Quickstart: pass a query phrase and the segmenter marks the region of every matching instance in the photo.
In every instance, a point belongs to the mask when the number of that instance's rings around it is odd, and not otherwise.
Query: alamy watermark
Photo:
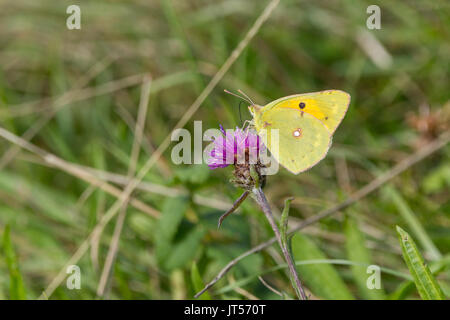
[[[366,273],[371,275],[367,278],[366,284],[367,288],[371,290],[376,289],[381,289],[381,268],[377,265],[371,265],[367,267],[366,272]]]
[[[368,5],[366,12],[371,15],[368,17],[366,21],[366,25],[369,30],[377,29],[381,29],[381,10],[379,6],[377,5],[370,5],[369,7]]]
[[[67,277],[66,283],[66,287],[70,290],[77,289],[77,290],[81,289],[81,271],[79,266],[75,265],[71,265],[67,267],[66,273],[71,275]]]
[[[81,10],[79,6],[77,5],[71,5],[67,7],[66,12],[66,13],[71,15],[66,19],[66,25],[69,30],[72,30],[77,29],[77,30],[81,29]]]

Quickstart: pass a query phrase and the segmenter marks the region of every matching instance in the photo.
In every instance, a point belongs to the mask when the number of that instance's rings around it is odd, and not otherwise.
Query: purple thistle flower
[[[220,124],[220,129],[224,136],[217,137],[214,141],[214,146],[207,159],[207,163],[210,169],[224,168],[231,164],[241,164],[250,163],[255,164],[259,157],[260,152],[265,151],[265,147],[260,138],[257,134],[247,129],[245,131],[237,127],[234,131],[230,130],[225,131]]]

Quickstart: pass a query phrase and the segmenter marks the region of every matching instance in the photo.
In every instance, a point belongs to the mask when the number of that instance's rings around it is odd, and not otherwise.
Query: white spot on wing
[[[300,128],[298,128],[294,130],[293,133],[292,133],[295,138],[300,138],[302,135],[302,129]]]

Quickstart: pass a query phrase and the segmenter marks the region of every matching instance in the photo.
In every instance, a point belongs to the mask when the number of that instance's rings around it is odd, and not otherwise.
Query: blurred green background
[[[251,198],[217,230],[217,219],[242,192],[229,182],[232,168],[211,171],[204,165],[174,165],[171,160],[172,143],[132,195],[141,205],[128,205],[110,276],[105,278],[103,293],[98,293],[110,246],[114,244],[115,217],[93,237],[87,238],[118,198],[67,170],[68,163],[84,166],[80,169],[121,190],[127,183],[141,93],[145,88],[141,75],[150,73],[152,80],[141,151],[136,166],[140,170],[233,51],[269,1],[220,0],[158,1],[14,1],[0,1],[0,127],[31,142],[25,150],[2,138],[0,142],[0,298],[38,298],[60,272],[66,276],[65,265],[86,239],[89,249],[74,262],[81,270],[81,290],[68,290],[64,276],[49,299],[190,299],[233,258],[274,235],[264,216]],[[294,196],[289,217],[292,225],[338,203],[449,128],[450,117],[449,72],[449,3],[444,1],[282,1],[185,127],[192,132],[194,120],[203,120],[203,129],[240,126],[238,100],[222,91],[242,89],[261,105],[286,95],[337,88],[351,93],[352,100],[348,113],[336,133],[328,157],[308,172],[295,176],[284,169],[269,178],[265,190],[277,217],[287,196]],[[306,263],[297,268],[312,299],[419,299],[403,257],[395,226],[399,225],[415,239],[419,250],[435,271],[438,283],[446,295],[450,294],[449,264],[450,238],[450,149],[448,145],[347,210],[304,229],[291,240],[296,261],[320,260],[327,263]],[[284,263],[277,245],[241,260],[204,298],[227,299],[282,299],[259,280],[258,276],[287,297],[295,298],[286,269],[276,267]],[[382,267],[381,290],[369,290],[365,284],[369,263]],[[366,29],[367,7],[373,3],[381,6],[381,30]],[[67,7],[73,3],[81,7],[81,30],[66,29]],[[50,165],[43,150],[67,161],[61,166]],[[242,119],[251,119],[246,108],[242,108]]]

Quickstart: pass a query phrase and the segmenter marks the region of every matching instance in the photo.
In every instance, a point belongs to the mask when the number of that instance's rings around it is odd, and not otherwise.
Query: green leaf
[[[174,198],[167,198],[164,203],[161,216],[158,222],[154,236],[156,255],[157,260],[161,265],[165,261],[170,254],[172,242],[181,222],[188,207],[188,200],[184,197],[178,197]]]
[[[185,184],[200,185],[206,182],[210,175],[210,171],[207,165],[190,165],[192,166],[187,166],[180,168],[175,171],[176,178],[178,178],[181,182]]]
[[[199,292],[200,291],[204,288],[204,284],[201,277],[196,263],[194,262],[192,263],[191,274],[191,279],[192,283],[195,293]],[[211,296],[208,291],[206,291],[198,298],[201,300],[211,300]]]
[[[350,300],[354,298],[333,266],[326,264],[320,264],[316,265],[297,265],[300,277],[307,285],[314,294],[323,299]],[[314,243],[314,242],[304,235],[297,233],[292,239],[292,250],[296,261],[301,260],[316,260],[327,259],[325,255]]]
[[[200,228],[195,228],[188,233],[188,234],[175,244],[173,245],[170,251],[164,264],[164,266],[167,270],[171,270],[183,267],[187,262],[193,258],[198,248],[205,233],[205,229],[198,227]]]
[[[396,189],[388,185],[385,190],[388,192],[392,199],[399,212],[408,225],[411,229],[413,233],[421,245],[427,252],[430,256],[432,260],[436,260],[441,258],[443,256],[441,254],[434,244],[417,217],[404,199]]]
[[[344,228],[346,237],[346,248],[348,259],[353,262],[355,262],[355,264],[351,266],[352,274],[361,296],[366,299],[380,300],[385,298],[382,289],[369,289],[367,285],[368,274],[366,265],[371,265],[370,253],[365,244],[365,239],[363,233],[359,230],[357,222],[353,217],[347,215]]]
[[[403,257],[413,278],[418,291],[422,299],[427,300],[441,300],[445,299],[444,295],[442,291],[427,265],[426,265],[422,256],[418,250],[415,243],[408,233],[406,232],[398,226],[396,227],[402,249]]]
[[[444,164],[430,171],[430,172],[424,179],[422,184],[424,191],[428,194],[439,192],[444,189],[450,187],[450,164],[444,162]]]
[[[141,212],[134,212],[129,209],[131,214],[129,214],[128,224],[133,231],[140,237],[150,240],[153,238],[152,235],[155,231],[157,223],[153,218],[148,216],[148,215]]]
[[[407,298],[411,294],[415,291],[415,285],[414,281],[410,280],[411,281],[406,281],[401,283],[394,292],[391,293],[388,298],[390,300],[402,300]],[[447,255],[438,261],[434,261],[430,263],[430,269],[433,276],[436,276],[443,271],[447,269],[450,264],[450,255]],[[441,283],[441,287],[443,290],[445,295],[448,296],[445,291]]]
[[[26,300],[26,292],[21,275],[19,269],[17,257],[12,244],[10,236],[10,228],[8,224],[5,228],[3,238],[3,250],[5,258],[9,273],[10,283],[10,300]]]

